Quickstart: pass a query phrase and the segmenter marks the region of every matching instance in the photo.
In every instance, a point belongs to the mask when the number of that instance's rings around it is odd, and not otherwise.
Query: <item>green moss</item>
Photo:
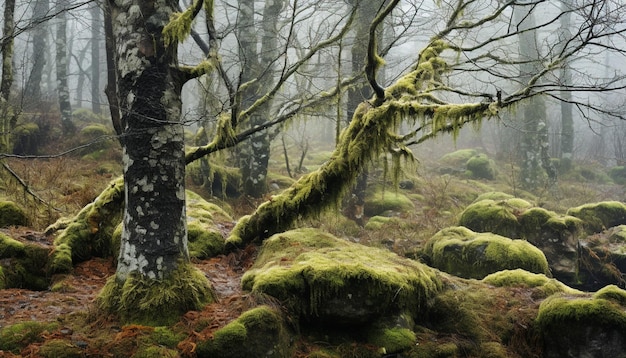
[[[496,174],[494,161],[490,159],[484,154],[479,154],[472,157],[466,162],[466,166],[467,170],[471,173],[471,178],[481,179],[494,180]]]
[[[369,191],[365,200],[364,212],[369,217],[379,215],[387,211],[398,212],[408,212],[414,210],[415,206],[411,200],[403,194],[392,190],[385,190],[381,188]]]
[[[102,116],[96,114],[92,111],[86,108],[78,108],[72,112],[72,121],[78,122],[93,123],[100,123],[105,122],[106,118]]]
[[[367,230],[379,230],[385,226],[387,224],[395,221],[399,221],[398,219],[393,217],[377,216],[372,216],[367,222],[365,226],[366,231]]]
[[[32,321],[27,322],[19,323],[5,327],[0,330],[0,351],[4,350],[17,353],[23,348],[34,342],[41,342],[44,340],[41,334],[50,333],[58,328],[58,323],[47,323]]]
[[[626,291],[614,285],[608,285],[600,289],[592,296],[597,299],[602,299],[609,300],[615,302],[624,307],[626,307]]]
[[[415,357],[422,358],[420,357],[437,358],[454,358],[459,357],[460,349],[456,344],[452,342],[448,342],[442,343],[434,341],[435,342],[424,342],[419,344],[416,348],[412,350],[412,354],[411,357]]]
[[[612,180],[617,184],[624,185],[626,184],[626,167],[624,166],[615,166],[617,167],[612,167],[609,171],[609,175]]]
[[[588,297],[574,298],[566,296],[553,295],[542,302],[540,306],[536,322],[541,331],[554,333],[560,330],[566,330],[572,325],[595,326],[610,327],[622,332],[626,332],[626,312],[625,307],[614,301],[605,299],[601,297]]]
[[[338,239],[331,235],[314,229],[299,229],[277,234],[265,241],[254,266],[243,275],[242,282],[243,289],[268,294],[282,300],[295,315],[301,314],[311,320],[339,322],[343,320],[368,320],[394,310],[407,310],[415,315],[423,309],[428,299],[440,289],[441,283],[436,273],[424,265],[395,255],[387,251],[363,246]]]
[[[209,357],[226,356],[234,358],[243,357],[289,357],[291,350],[289,336],[286,331],[282,317],[274,310],[266,306],[260,306],[243,313],[239,318],[213,333],[213,338],[203,342],[198,342],[198,357]]]
[[[186,196],[188,232],[188,241],[190,256],[195,258],[202,259],[213,257],[224,252],[225,244],[225,240],[223,236],[217,229],[217,222],[231,222],[233,221],[229,214],[215,204],[206,201],[198,195],[188,190]]]
[[[450,166],[459,167],[463,167],[467,163],[469,159],[477,155],[479,153],[473,149],[462,149],[443,155],[439,160],[440,163]]]
[[[429,260],[430,264],[434,267],[460,277],[481,279],[487,275],[505,269],[511,269],[522,268],[532,272],[549,274],[548,264],[543,252],[524,240],[514,240],[498,235],[487,233],[476,233],[464,227],[452,227],[440,231],[426,243],[423,253]]]
[[[24,210],[15,203],[11,201],[0,201],[0,227],[17,226],[24,226],[28,225],[29,221],[27,216]]]
[[[515,198],[514,196],[503,192],[494,191],[490,191],[490,192],[483,193],[478,196],[474,201],[475,202],[479,202],[483,200],[502,201],[511,199]]]
[[[503,345],[498,342],[486,342],[481,344],[479,349],[480,351],[479,358],[509,358],[510,356],[506,349]]]
[[[39,352],[40,355],[47,358],[79,358],[84,356],[85,351],[68,340],[60,339],[53,339],[47,341],[40,347]]]
[[[132,356],[132,358],[152,358],[156,357],[171,358],[176,358],[181,356],[177,350],[161,346],[149,346],[147,347],[140,347]]]
[[[124,185],[122,177],[110,182],[108,187],[91,203],[84,207],[57,236],[54,242],[55,248],[52,259],[52,273],[67,273],[72,266],[68,264],[67,257],[69,252],[72,263],[77,263],[88,259],[94,256],[99,257],[110,257],[114,251],[111,244],[111,238],[116,227],[121,221],[124,196]]]
[[[530,207],[530,204],[519,199],[511,199],[495,201],[493,200],[484,200],[476,202],[468,206],[461,214],[458,224],[479,232],[490,232],[509,237],[519,237],[521,227],[517,219],[516,212],[521,211],[520,206]]]
[[[546,297],[556,293],[579,294],[583,292],[571,288],[555,279],[550,278],[543,274],[532,273],[522,269],[516,269],[514,270],[504,270],[493,273],[485,277],[482,281],[488,284],[499,287],[517,287],[538,288],[541,293],[540,297]]]
[[[146,277],[139,277],[137,273],[130,274],[124,282],[119,282],[115,276],[110,277],[97,298],[98,307],[105,312],[117,314],[123,322],[136,323],[153,326],[168,325],[179,319],[182,314],[190,310],[196,310],[211,302],[215,301],[215,295],[209,283],[204,274],[190,264],[186,263],[180,263],[177,269],[166,278],[162,280],[151,279]]]
[[[0,232],[0,258],[8,258],[22,256],[25,254],[25,245],[22,243]]]
[[[368,332],[367,337],[368,342],[382,348],[383,352],[388,354],[393,353],[397,353],[408,350],[414,346],[416,342],[416,336],[414,332],[407,328],[393,327],[376,327]]]
[[[598,233],[606,229],[619,225],[626,224],[626,205],[617,201],[607,201],[603,202],[588,204],[573,208],[570,208],[567,212],[567,214],[578,218],[582,220],[585,230],[589,233]]]

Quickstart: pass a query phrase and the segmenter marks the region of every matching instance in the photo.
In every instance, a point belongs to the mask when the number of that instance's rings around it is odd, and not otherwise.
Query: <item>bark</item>
[[[68,0],[58,1],[56,9],[58,13],[57,17],[56,32],[56,66],[57,88],[59,107],[61,115],[61,121],[64,135],[68,135],[74,132],[75,128],[72,122],[72,109],[70,100],[70,96],[68,84],[68,71],[67,24],[67,14],[65,10],[69,5]]]
[[[101,10],[98,5],[93,5],[90,10],[91,18],[91,31],[92,29],[91,38],[91,97],[92,111],[97,114],[101,114],[100,91],[100,50],[102,27]]]
[[[14,13],[16,4],[15,0],[6,0],[4,10],[4,23],[2,35],[5,38],[1,44],[2,60],[2,76],[0,84],[0,152],[5,153],[11,152],[10,133],[15,125],[16,117],[11,112],[9,104],[10,94],[13,82],[13,75],[14,29]]]
[[[109,9],[112,21],[112,33],[115,38],[115,57],[118,99],[121,111],[123,156],[126,206],[124,212],[121,248],[116,274],[117,282],[123,282],[132,274],[151,279],[163,279],[176,270],[180,262],[189,262],[187,242],[184,177],[185,173],[183,127],[180,121],[181,111],[181,90],[182,84],[177,68],[177,52],[175,46],[164,47],[162,30],[176,7],[176,1],[143,1],[135,0],[121,3],[109,1]]]
[[[108,100],[109,108],[109,112],[111,116],[113,126],[120,142],[122,145],[121,136],[123,130],[121,120],[121,114],[117,89],[116,64],[114,53],[115,53],[115,40],[112,25],[113,21],[110,7],[107,6],[104,11],[104,22],[105,40],[107,71],[107,84],[105,90],[105,94]]]
[[[31,54],[32,64],[31,72],[25,87],[25,96],[31,100],[38,101],[41,99],[41,85],[46,58],[47,34],[44,22],[35,26],[35,29],[33,33],[32,52]],[[38,22],[49,12],[49,0],[36,0],[33,12],[33,22]]]
[[[561,169],[567,170],[571,167],[571,162],[574,146],[574,128],[572,103],[568,103],[572,97],[570,91],[564,90],[560,93],[562,100],[560,104],[561,110],[561,138],[560,147]],[[569,39],[572,35],[570,30],[571,24],[571,0],[562,0],[561,7],[563,14],[561,18],[561,41],[566,41],[563,39]],[[570,67],[568,63],[564,63],[561,69],[559,81],[564,89],[572,83],[572,76]],[[564,43],[560,48],[566,47]]]

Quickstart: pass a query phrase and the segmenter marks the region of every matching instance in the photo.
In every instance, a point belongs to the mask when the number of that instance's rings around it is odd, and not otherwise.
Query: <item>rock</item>
[[[598,233],[615,226],[626,224],[626,205],[617,201],[606,201],[597,203],[587,204],[574,208],[570,208],[567,212],[567,214],[578,218],[582,221],[586,232],[591,233]]]
[[[612,357],[624,357],[626,350],[626,308],[625,304],[626,292],[610,285],[607,289],[599,291],[595,294],[575,295],[553,295],[541,303],[536,321],[536,325],[543,340],[544,352],[543,358],[562,358],[587,357],[591,358]]]
[[[242,278],[242,285],[245,290],[270,295],[280,300],[294,316],[301,320],[321,325],[361,325],[369,323],[381,317],[406,312],[415,317],[424,309],[429,298],[439,291],[442,284],[435,271],[422,264],[396,255],[388,251],[364,246],[339,239],[331,235],[315,229],[297,229],[273,236],[265,241],[253,266]]]
[[[29,220],[24,210],[15,203],[11,201],[0,201],[0,227],[19,226],[24,226],[28,225]]]
[[[471,178],[492,180],[495,179],[496,174],[495,165],[494,161],[490,159],[484,154],[479,154],[470,158],[466,163],[466,168],[469,173]]]
[[[430,265],[443,271],[460,277],[481,279],[490,274],[501,270],[521,268],[531,272],[550,275],[547,261],[543,252],[525,240],[514,240],[498,235],[490,233],[477,233],[464,227],[452,227],[441,230],[426,242],[423,253]]]
[[[401,212],[408,212],[415,209],[413,202],[405,195],[389,188],[385,190],[381,188],[377,188],[373,190],[368,190],[367,195],[365,199],[364,212],[369,217],[383,214],[388,211]]]

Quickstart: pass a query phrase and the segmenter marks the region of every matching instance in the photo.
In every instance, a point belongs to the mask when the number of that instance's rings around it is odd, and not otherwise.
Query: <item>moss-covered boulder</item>
[[[283,358],[292,357],[293,348],[291,342],[291,337],[284,320],[280,313],[267,306],[259,306],[243,313],[240,317],[215,332],[209,340],[198,342],[197,353],[198,358],[207,357],[221,357],[244,358],[254,357]]]
[[[466,168],[470,177],[476,179],[484,179],[491,180],[495,179],[496,174],[495,163],[494,161],[490,159],[487,155],[483,154],[479,154],[470,158],[466,163]]]
[[[626,284],[626,225],[619,225],[606,230],[600,233],[588,236],[580,241],[578,253],[579,257],[578,272],[579,281],[585,284],[582,288],[589,291],[599,289],[610,284],[618,284],[622,286]]]
[[[50,248],[35,242],[24,242],[16,240],[4,234],[0,233],[0,289],[7,288],[25,288],[35,290],[44,290],[48,288],[49,282],[47,273],[46,273]]]
[[[462,168],[470,159],[479,153],[474,149],[462,149],[443,155],[439,160],[439,162],[444,165],[451,167]]]
[[[587,233],[599,233],[606,229],[616,226],[626,224],[626,206],[624,203],[616,201],[606,201],[603,202],[587,204],[574,208],[570,208],[566,214],[579,218],[582,222]]]
[[[74,264],[88,259],[92,257],[108,257],[113,256],[116,250],[111,241],[115,228],[121,222],[124,199],[124,185],[122,177],[110,182],[108,187],[91,203],[87,205],[71,220],[65,219],[60,220],[45,230],[49,233],[62,229],[54,241],[55,249],[52,256],[50,267],[52,273],[66,273],[70,271]]]
[[[273,236],[265,241],[254,265],[242,278],[242,285],[245,290],[270,295],[284,303],[291,313],[304,321],[325,325],[361,325],[383,316],[407,311],[414,317],[426,308],[426,303],[441,287],[441,282],[435,271],[417,262],[400,257],[387,251],[351,243],[315,229],[297,229]]]
[[[218,205],[208,202],[198,195],[190,191],[186,191],[186,208],[188,231],[188,244],[190,256],[199,259],[209,258],[217,255],[223,253],[225,245],[225,237],[219,229],[220,223],[228,223],[233,221],[232,217]]]
[[[481,279],[490,274],[501,270],[521,268],[531,272],[550,275],[547,261],[544,254],[537,248],[525,240],[514,240],[498,235],[490,233],[477,233],[464,227],[451,227],[440,231],[428,240],[423,250],[424,255],[430,265],[441,270],[460,277]]]
[[[28,225],[29,220],[27,216],[25,211],[19,206],[15,203],[11,201],[0,201],[0,227],[19,226],[24,226]]]
[[[626,184],[626,167],[624,166],[617,166],[610,168],[610,169],[608,174],[613,181],[617,184],[623,185]]]
[[[626,292],[614,286],[611,286],[593,295],[553,295],[542,302],[536,320],[536,325],[544,343],[544,357],[551,358],[580,357],[626,357],[626,306],[624,302]]]
[[[520,287],[533,289],[533,297],[540,298],[544,298],[556,293],[581,294],[582,292],[568,286],[555,279],[542,274],[533,273],[522,269],[516,269],[514,270],[502,270],[486,276],[482,281],[488,284],[498,287]]]
[[[369,217],[378,215],[382,215],[386,213],[402,213],[412,211],[415,207],[412,201],[405,195],[390,188],[385,188],[376,187],[367,191],[367,194],[365,199],[364,210],[365,215]]]
[[[528,201],[517,198],[507,198],[498,200],[486,199],[477,201],[467,207],[460,216],[458,224],[477,232],[489,232],[515,239],[524,239],[531,243],[542,251],[545,255],[555,278],[569,285],[573,285],[579,282],[578,273],[578,254],[579,240],[583,235],[583,224],[581,220],[569,215],[561,215],[543,208],[533,206]]]

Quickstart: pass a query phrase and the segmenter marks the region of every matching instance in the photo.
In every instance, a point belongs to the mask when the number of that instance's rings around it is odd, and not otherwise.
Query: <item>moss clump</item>
[[[382,351],[387,354],[397,353],[411,349],[416,344],[416,336],[414,332],[408,328],[396,327],[376,327],[367,332],[367,337],[368,343],[373,344],[381,348]]]
[[[371,216],[380,215],[387,211],[398,212],[408,212],[414,210],[415,207],[413,203],[408,197],[401,193],[380,188],[368,192],[368,194],[365,200],[364,211],[367,216]]]
[[[440,163],[450,166],[457,167],[463,167],[470,159],[478,154],[477,150],[471,149],[461,149],[444,155],[439,159]]]
[[[265,241],[253,267],[244,274],[242,281],[243,289],[268,294],[281,300],[296,315],[302,315],[303,319],[324,323],[338,324],[343,323],[367,322],[388,312],[408,311],[415,315],[423,309],[428,299],[441,289],[441,282],[437,274],[426,266],[383,250],[363,246],[338,239],[331,235],[314,229],[297,229],[273,236]]]
[[[83,357],[85,352],[79,347],[75,345],[68,340],[60,339],[53,339],[48,341],[47,341],[40,347],[39,352],[40,355],[47,358],[78,358]]]
[[[24,210],[15,203],[11,201],[0,201],[0,227],[19,226],[24,226],[28,225],[29,221],[27,216]]]
[[[521,227],[517,219],[517,214],[521,212],[525,209],[530,208],[531,204],[521,199],[514,198],[505,200],[484,200],[478,201],[468,206],[461,214],[458,224],[478,232],[490,232],[504,236],[514,238],[520,237]]]
[[[110,182],[108,187],[91,203],[86,206],[68,223],[64,222],[65,227],[55,239],[54,243],[55,247],[51,262],[52,273],[67,273],[72,266],[71,263],[78,263],[93,257],[108,257],[112,255],[114,250],[111,244],[111,238],[116,227],[121,220],[123,207],[124,193],[124,185],[122,177]],[[53,225],[45,231],[49,232],[54,229]],[[68,253],[71,258],[71,262],[68,266]]]
[[[150,346],[146,347],[140,347],[132,356],[132,358],[152,358],[156,357],[169,358],[175,358],[180,357],[179,351],[177,350],[161,346]]]
[[[617,166],[610,169],[608,174],[613,181],[617,184],[623,185],[626,184],[626,167],[624,166]]]
[[[386,225],[393,222],[398,222],[400,221],[396,218],[392,217],[378,216],[373,216],[366,223],[364,228],[367,230],[379,230],[385,226]]]
[[[513,269],[520,268],[537,273],[550,274],[547,261],[543,253],[533,245],[523,240],[514,240],[498,235],[487,233],[476,233],[464,227],[452,227],[440,231],[427,242],[423,252],[432,266],[459,277],[481,279],[490,274],[505,269]]]
[[[592,296],[597,299],[603,299],[613,301],[622,306],[626,307],[626,291],[614,285],[608,285],[600,289]]]
[[[52,332],[58,328],[58,323],[45,323],[32,321],[28,321],[5,327],[0,330],[0,351],[9,351],[14,353],[18,353],[20,349],[25,347],[34,342],[40,342],[44,340],[41,334]]]
[[[0,255],[2,271],[0,275],[0,287],[7,288],[15,287],[20,288],[26,288],[36,290],[45,290],[48,286],[48,278],[46,274],[46,268],[50,251],[47,247],[28,242],[23,243],[0,233]]]
[[[22,243],[0,232],[0,259],[4,258],[8,258],[22,256],[25,254],[25,245]]]
[[[485,277],[482,281],[488,284],[499,287],[518,287],[537,288],[540,294],[539,297],[546,297],[556,293],[581,294],[582,292],[571,288],[555,279],[550,278],[543,274],[532,273],[522,269],[516,269],[514,270],[504,270],[493,273]]]
[[[198,343],[197,351],[199,357],[215,357],[220,356],[236,358],[259,357],[289,357],[292,350],[289,337],[283,319],[279,313],[266,306],[260,306],[245,312],[237,319],[215,332],[212,339]]]
[[[190,310],[196,310],[211,302],[215,301],[215,295],[209,283],[204,274],[188,263],[180,263],[177,269],[170,273],[168,277],[162,280],[152,279],[140,276],[136,273],[131,273],[124,282],[119,282],[115,276],[110,277],[97,298],[98,307],[105,312],[119,315],[122,322],[142,324],[152,326],[158,326],[171,324],[180,318],[182,314]]]
[[[471,177],[477,179],[484,179],[491,180],[495,179],[496,174],[495,165],[494,161],[490,159],[484,154],[479,154],[470,158],[466,163],[466,168],[469,172]]]
[[[490,191],[490,192],[483,193],[478,196],[474,201],[474,203],[484,200],[502,201],[515,198],[514,196],[503,192],[494,191]]]
[[[223,253],[225,245],[225,239],[221,233],[217,230],[217,222],[231,222],[233,221],[229,214],[215,204],[207,202],[198,195],[188,190],[186,196],[188,232],[188,241],[190,256],[195,258],[202,259],[208,258]]]
[[[588,204],[573,208],[570,208],[567,212],[567,214],[581,219],[586,232],[591,233],[598,233],[606,229],[619,225],[626,224],[626,205],[617,201],[606,201],[604,202]]]
[[[563,352],[568,352],[569,356],[584,357],[621,357],[626,350],[626,307],[611,299],[607,300],[600,293],[600,297],[552,295],[541,303],[535,324],[544,342],[544,356],[561,356]]]

